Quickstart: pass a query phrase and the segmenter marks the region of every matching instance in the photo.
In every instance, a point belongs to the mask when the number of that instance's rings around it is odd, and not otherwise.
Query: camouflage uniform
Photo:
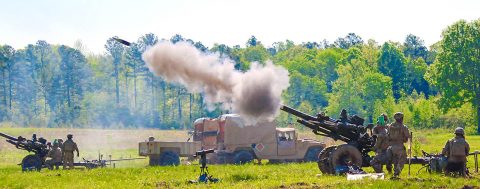
[[[79,155],[79,151],[77,147],[77,145],[72,139],[72,135],[68,135],[68,139],[63,143],[63,166],[64,170],[67,166],[68,164],[69,168],[69,169],[73,169],[74,157],[73,151],[77,151],[77,158]]]
[[[410,137],[409,131],[407,127],[403,123],[403,115],[401,112],[397,112],[394,116],[396,122],[392,123],[387,127],[389,145],[387,152],[390,158],[390,160],[394,165],[394,177],[398,177],[400,174],[407,159],[407,155],[406,150],[404,143],[406,143]]]
[[[387,149],[389,145],[387,135],[387,127],[385,123],[383,115],[382,115],[377,123],[377,125],[373,130],[373,135],[376,136],[376,140],[375,144],[373,148],[375,152],[375,156],[370,163],[375,171],[377,173],[381,173],[383,172],[382,168],[383,164],[387,164],[387,168],[390,172],[392,167],[388,167],[392,165],[388,163],[387,153]]]
[[[444,148],[442,152],[445,156],[447,156],[448,163],[446,169],[445,168],[446,175],[448,175],[452,172],[459,172],[461,176],[466,176],[466,164],[467,160],[466,158],[469,153],[470,149],[468,142],[465,140],[463,128],[459,127],[455,129],[455,133],[457,135],[453,138],[447,141]]]
[[[45,164],[47,165],[49,169],[53,169],[54,165],[57,170],[62,162],[62,151],[59,146],[58,143],[54,143],[52,149],[48,152],[47,157],[49,157],[52,159],[46,160]]]

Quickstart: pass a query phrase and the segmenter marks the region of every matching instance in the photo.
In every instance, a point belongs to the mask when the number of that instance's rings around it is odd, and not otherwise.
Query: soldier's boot
[[[469,172],[467,168],[466,167],[466,163],[464,163],[463,162],[462,167],[460,170],[460,176],[464,177],[468,177],[469,176]]]
[[[386,168],[389,174],[393,173],[392,172],[392,164],[391,163],[387,163],[386,166]]]
[[[372,167],[376,173],[382,173],[383,172],[382,167],[382,165],[376,162],[374,162],[373,164],[372,162]]]
[[[395,165],[394,170],[394,175],[392,176],[396,177],[400,177],[398,176],[400,175],[403,168],[403,164],[399,163]]]

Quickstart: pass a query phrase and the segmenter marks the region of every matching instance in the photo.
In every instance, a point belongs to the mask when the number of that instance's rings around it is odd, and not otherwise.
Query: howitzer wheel
[[[362,155],[358,149],[355,146],[347,144],[342,144],[337,147],[331,154],[331,161],[333,168],[334,168],[339,165],[346,165],[350,162],[355,165],[359,167],[362,167],[362,161],[363,163]]]
[[[325,174],[334,174],[334,169],[331,163],[330,156],[333,151],[338,147],[336,146],[329,146],[321,151],[318,158],[318,166],[321,172]]]
[[[22,167],[22,171],[29,171],[33,170],[40,171],[42,167],[42,160],[36,155],[30,154],[32,155],[27,155],[27,156],[23,158],[21,165]]]

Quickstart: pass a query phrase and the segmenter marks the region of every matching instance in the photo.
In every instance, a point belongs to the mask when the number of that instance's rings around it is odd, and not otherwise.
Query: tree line
[[[220,57],[234,60],[236,70],[247,71],[252,62],[264,63],[269,60],[288,69],[290,76],[290,87],[283,94],[284,103],[308,113],[323,111],[335,118],[343,108],[350,113],[365,117],[368,122],[374,122],[380,113],[392,114],[397,111],[404,112],[407,125],[420,128],[456,127],[461,125],[474,132],[478,128],[480,113],[480,20],[469,22],[461,20],[449,26],[442,32],[442,40],[427,48],[421,38],[412,34],[407,35],[403,42],[390,41],[380,44],[372,39],[365,41],[353,32],[330,43],[326,40],[296,44],[290,40],[280,41],[267,46],[254,36],[248,39],[244,47],[215,44],[210,48],[197,41],[186,38],[178,34],[168,39],[160,39],[155,34],[149,33],[141,36],[128,47],[116,42],[112,37],[105,42],[105,54],[87,54],[82,43],[78,42],[72,47],[53,44],[40,40],[21,49],[15,49],[8,45],[0,46],[0,121],[22,126],[73,127],[144,127],[166,129],[189,129],[193,120],[203,116],[215,117],[225,112],[218,109],[210,110],[205,107],[202,94],[193,94],[176,84],[168,83],[149,72],[141,56],[148,47],[165,40],[175,43],[182,41],[188,42],[204,53],[217,53]],[[277,120],[281,126],[294,122],[294,118],[282,112]]]

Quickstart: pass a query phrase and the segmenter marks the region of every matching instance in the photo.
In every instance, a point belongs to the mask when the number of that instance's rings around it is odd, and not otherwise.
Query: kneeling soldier
[[[57,169],[58,169],[60,164],[62,163],[62,150],[61,150],[59,145],[57,141],[55,140],[52,147],[50,151],[48,152],[47,157],[51,158],[52,159],[46,160],[45,164],[47,165],[49,169],[53,169],[54,165],[56,170]]]
[[[446,175],[450,175],[450,173],[458,173],[462,176],[467,176],[466,169],[466,164],[467,160],[466,158],[469,153],[470,148],[468,143],[465,139],[464,133],[464,129],[458,126],[455,130],[455,137],[447,141],[443,150],[442,154],[446,156],[448,162],[445,171]]]

